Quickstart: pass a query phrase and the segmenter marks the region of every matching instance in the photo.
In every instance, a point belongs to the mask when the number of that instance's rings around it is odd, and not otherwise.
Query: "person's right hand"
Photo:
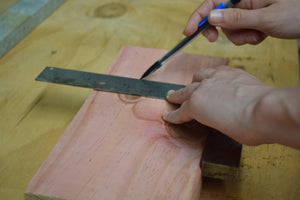
[[[222,30],[230,41],[237,45],[247,44],[257,44],[264,40],[266,36],[271,36],[280,38],[293,39],[300,38],[300,0],[242,0],[231,9],[213,10],[220,2],[227,3],[223,0],[205,0],[195,11],[191,16],[183,33],[188,36],[192,34],[197,30],[197,26],[201,19],[208,15],[209,23],[213,26],[217,26],[222,28]],[[211,42],[216,41],[218,34],[216,27],[211,27],[203,32],[203,35]]]

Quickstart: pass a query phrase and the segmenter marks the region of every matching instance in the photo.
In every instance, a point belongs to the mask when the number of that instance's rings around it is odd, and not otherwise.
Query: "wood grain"
[[[34,80],[46,65],[100,73],[104,73],[122,47],[126,45],[130,45],[160,49],[171,49],[183,36],[182,31],[191,13],[202,1],[186,0],[133,0],[129,1],[119,0],[113,1],[126,7],[126,11],[122,16],[107,18],[102,18],[95,14],[99,7],[110,4],[111,0],[72,0],[65,3],[33,31],[5,55],[0,60],[0,193],[1,199],[22,199],[27,185],[43,162],[83,103],[92,90],[58,85],[38,84]],[[300,165],[300,151],[278,145],[263,145],[256,147],[243,147],[240,176],[238,182],[216,182],[208,179],[203,182],[202,199],[288,199],[297,199],[300,195],[299,171]],[[237,47],[230,43],[222,33],[218,41],[210,44],[204,37],[200,36],[186,47],[183,51],[189,53],[208,55],[229,58],[231,66],[243,69],[256,76],[269,86],[284,87],[299,85],[298,55],[297,42],[293,40],[283,40],[268,38],[262,43],[256,46],[246,45]]]
[[[25,195],[26,199],[32,199],[33,196],[42,199],[49,199],[53,197],[63,199],[140,199],[198,199],[200,195],[201,182],[200,163],[206,134],[205,130],[200,127],[188,125],[176,125],[166,124],[161,117],[163,112],[173,106],[164,100],[94,91],[87,100],[28,186]],[[227,64],[226,59],[180,53],[162,68],[146,78],[151,80],[182,84],[187,84],[192,81],[193,73],[204,67],[212,67]],[[120,53],[108,71],[110,74],[135,78],[139,78],[147,68],[165,53],[165,51],[133,47],[127,47],[122,49]]]

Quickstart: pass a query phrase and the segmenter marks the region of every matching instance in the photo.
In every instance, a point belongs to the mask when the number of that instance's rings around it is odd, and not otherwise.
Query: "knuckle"
[[[224,70],[230,68],[228,66],[224,65],[220,65],[215,68],[217,69],[220,70],[218,69],[223,69]]]
[[[199,96],[195,94],[191,96],[188,107],[189,112],[191,116],[195,116],[195,113],[199,111],[200,104],[199,97]]]
[[[196,72],[194,73],[193,77],[192,82],[197,82],[201,81],[202,74],[203,74],[205,69],[201,68]]]
[[[195,108],[194,106],[198,104],[201,99],[201,97],[204,91],[203,88],[200,89],[194,92],[191,96],[189,101],[190,107],[191,109]]]
[[[215,72],[215,76],[218,77],[222,77],[227,75],[228,74],[228,70],[224,69],[219,69]]]
[[[269,35],[273,36],[275,35],[271,34],[277,31],[278,31],[278,25],[277,27],[278,23],[276,20],[273,20],[277,18],[276,14],[271,13],[271,14],[269,13],[267,14],[263,14],[259,15],[259,16],[261,20],[261,24],[262,22],[264,24],[263,28],[259,29],[263,32]]]
[[[186,94],[187,87],[184,88],[178,91],[179,96],[178,94],[178,96],[179,98],[183,96],[184,96],[185,92]]]
[[[205,78],[207,79],[203,79],[201,82],[200,87],[204,85],[207,85],[209,83],[209,79]]]
[[[243,16],[241,11],[237,9],[233,9],[231,13],[231,19],[229,20],[232,20],[228,22],[234,24],[239,24],[241,21]]]
[[[182,123],[186,121],[186,119],[190,117],[190,106],[189,101],[185,101],[178,110],[177,121],[178,123]]]
[[[191,100],[190,99],[187,103],[186,101],[185,109],[187,112],[186,111],[187,115],[189,115],[190,116],[193,110],[193,105]]]
[[[190,99],[190,108],[193,108],[197,106],[198,98],[198,96],[194,94],[193,94]]]
[[[237,73],[235,76],[235,80],[239,82],[241,82],[245,79],[245,75],[240,73]]]

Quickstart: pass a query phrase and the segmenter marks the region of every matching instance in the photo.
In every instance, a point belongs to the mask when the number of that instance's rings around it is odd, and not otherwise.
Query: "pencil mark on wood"
[[[110,4],[106,4],[95,9],[94,14],[95,17],[104,18],[113,18],[121,16],[125,14],[126,12],[126,8],[123,4],[117,3],[108,3]]]

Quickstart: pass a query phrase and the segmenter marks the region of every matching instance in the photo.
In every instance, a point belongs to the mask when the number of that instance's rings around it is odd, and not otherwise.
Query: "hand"
[[[233,68],[226,66],[220,66],[213,68],[203,68],[194,75],[193,82],[185,88],[178,91],[170,91],[167,98],[171,103],[180,104],[182,105],[176,110],[168,112],[165,112],[163,117],[167,122],[178,124],[190,121],[194,119],[203,124],[214,128],[234,139],[244,144],[253,145],[268,143],[263,135],[257,134],[253,129],[253,124],[250,123],[252,119],[252,110],[260,99],[274,89],[267,86],[253,76],[242,70]]]
[[[300,38],[300,0],[242,0],[231,9],[215,10],[212,11],[219,3],[227,1],[221,0],[206,0],[195,11],[191,16],[183,33],[188,36],[194,33],[197,29],[197,25],[207,14],[210,25],[221,27],[224,33],[230,41],[237,45],[247,44],[257,44],[264,40],[268,36],[293,39]],[[218,30],[214,27],[210,27],[202,33],[211,42],[215,41],[218,36]]]

